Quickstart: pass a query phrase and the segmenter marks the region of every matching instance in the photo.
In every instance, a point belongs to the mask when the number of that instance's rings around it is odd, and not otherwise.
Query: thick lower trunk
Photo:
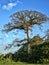
[[[27,51],[29,55],[30,53],[30,31],[31,30],[27,29],[27,40],[28,42],[27,47]]]

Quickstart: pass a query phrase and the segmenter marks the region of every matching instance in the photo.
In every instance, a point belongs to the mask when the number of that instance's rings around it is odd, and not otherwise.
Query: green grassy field
[[[16,62],[12,62],[14,61],[10,62],[8,61],[4,62],[0,61],[0,65],[49,65],[49,64],[31,64],[23,62],[18,62],[20,61]]]
[[[37,65],[35,64],[30,64],[22,62],[10,62],[12,63],[8,62],[0,62],[0,65]],[[38,65],[39,65],[39,64],[38,63]]]
[[[2,59],[4,60],[0,60],[0,65],[33,65],[35,64],[30,64],[23,62],[18,62],[20,61],[16,62],[15,62],[9,59]]]
[[[0,65],[49,65],[49,64],[30,64],[21,62],[17,62],[15,63],[1,63]]]
[[[0,65],[49,65],[49,64],[31,64],[24,62],[19,62],[21,61],[15,62],[12,60],[8,58],[6,59],[4,59],[0,60]]]

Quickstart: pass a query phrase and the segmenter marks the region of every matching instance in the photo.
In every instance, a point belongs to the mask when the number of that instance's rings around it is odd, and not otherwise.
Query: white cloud
[[[11,2],[6,5],[3,5],[2,8],[6,10],[10,10],[11,9],[17,5],[20,4],[24,4],[20,1],[18,0],[15,2]]]
[[[7,5],[3,5],[2,8],[7,10],[12,9],[15,5],[16,7],[17,3],[8,3]]]

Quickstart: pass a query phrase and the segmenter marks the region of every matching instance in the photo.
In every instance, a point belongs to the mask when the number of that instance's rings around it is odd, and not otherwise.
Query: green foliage
[[[2,55],[0,56],[0,63],[2,63],[3,64],[4,63],[4,64],[10,64],[11,63],[11,64],[17,63],[18,61],[25,62],[24,64],[27,63],[26,65],[27,65],[28,63],[34,63],[34,64],[49,64],[49,42],[48,41],[45,41],[43,44],[39,44],[39,45],[31,45],[30,54],[27,53],[27,51],[24,50],[23,48],[25,48],[25,47],[23,47],[19,51],[13,54],[10,53],[5,56]],[[31,44],[33,44],[31,43]],[[18,64],[19,65],[19,63]],[[23,64],[23,63],[22,64]]]
[[[36,45],[31,47],[32,53],[31,51],[32,55],[32,59],[36,61],[33,62],[38,63],[49,63],[49,42],[44,42],[43,44],[36,46]],[[45,60],[44,61],[44,59],[45,59]],[[47,62],[47,60],[48,60],[48,61]]]
[[[49,42],[44,42],[43,44],[37,45],[31,45],[31,47],[30,54],[29,54],[25,51],[23,49],[24,47],[14,54],[13,59],[13,61],[20,61],[30,63],[38,63],[36,64],[40,63],[39,64],[45,63],[48,64],[49,62]],[[15,60],[14,58],[15,56]]]

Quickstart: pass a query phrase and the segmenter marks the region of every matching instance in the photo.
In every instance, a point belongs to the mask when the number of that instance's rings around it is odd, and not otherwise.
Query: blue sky
[[[15,12],[23,10],[34,10],[41,11],[39,12],[46,14],[49,18],[49,0],[0,0],[0,30],[2,29],[3,25],[9,22],[10,20],[9,16]],[[1,44],[0,49],[1,50],[0,53],[2,52],[3,48],[4,47],[6,43],[8,43],[12,42],[13,38],[13,36],[12,38],[10,34],[9,33],[10,38],[8,38],[8,37],[5,33],[4,36],[0,31],[0,38],[1,40],[0,41],[0,46]],[[37,31],[42,37],[44,33],[42,34],[41,30],[40,32],[37,26],[34,31],[33,35],[35,35]],[[45,29],[49,28],[49,23],[46,23],[44,27],[42,28]],[[6,35],[7,38],[1,39],[2,37],[5,37]],[[19,33],[20,38],[21,37],[23,36],[20,36],[21,33]],[[24,34],[23,33],[23,35],[24,35]],[[18,35],[17,36],[18,38]],[[16,37],[15,36],[15,38],[16,38]],[[7,41],[6,42],[6,40],[7,40]]]

